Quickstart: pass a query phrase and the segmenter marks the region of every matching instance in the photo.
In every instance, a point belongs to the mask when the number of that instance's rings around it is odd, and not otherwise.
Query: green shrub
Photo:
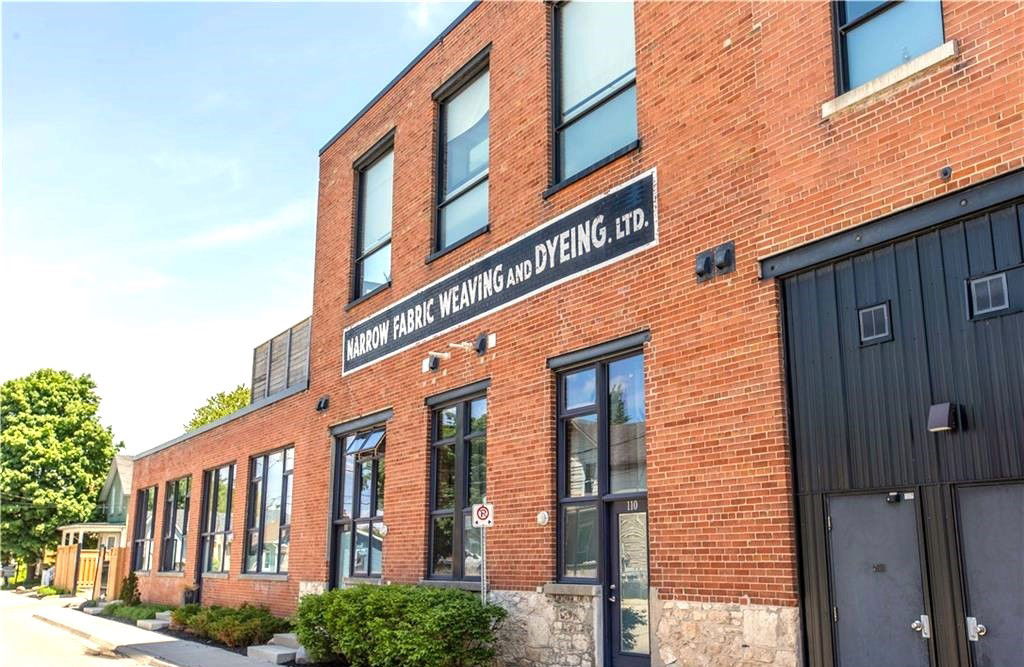
[[[96,607],[98,604],[97,600],[93,599],[88,599],[82,604],[82,608],[89,608]]]
[[[188,627],[189,623],[202,608],[199,604],[185,604],[179,607],[172,612],[172,620],[175,626]]]
[[[120,597],[121,601],[128,605],[137,605],[141,603],[140,592],[138,586],[138,580],[134,571],[130,571],[123,581]]]
[[[155,618],[155,613],[163,611],[172,610],[173,606],[148,603],[144,604],[130,605],[122,603],[112,603],[103,608],[101,615],[126,620],[135,621]]]
[[[495,605],[483,605],[477,596],[460,590],[399,585],[391,586],[366,585],[303,597],[299,605],[296,630],[299,640],[315,661],[344,660],[354,667],[465,667],[489,664],[495,653],[493,646],[495,627],[507,615],[504,609]]]
[[[38,588],[35,592],[38,597],[41,597],[57,595],[63,595],[67,593],[66,590],[50,586],[46,586]]]
[[[208,638],[212,638],[211,630],[217,623],[231,612],[231,608],[213,605],[215,606],[202,607],[189,619],[186,626],[188,630],[199,637]]]

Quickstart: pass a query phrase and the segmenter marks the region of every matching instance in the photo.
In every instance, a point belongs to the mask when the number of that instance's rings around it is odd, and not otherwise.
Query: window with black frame
[[[249,573],[280,574],[286,573],[288,569],[294,462],[294,447],[288,447],[251,459],[247,515],[244,572]]]
[[[636,83],[634,9],[632,2],[591,2],[573,0],[557,5],[554,10],[555,64],[555,128],[556,142],[554,180],[560,182],[633,147],[638,138],[636,110]]]
[[[186,560],[186,544],[191,476],[186,476],[167,483],[165,498],[165,509],[161,550],[161,559],[160,570],[165,571],[183,571]]]
[[[487,60],[470,63],[471,69],[458,75],[461,85],[453,92],[446,91],[440,99],[438,182],[438,208],[435,251],[442,251],[486,228],[488,224],[489,113],[489,76]]]
[[[229,464],[204,472],[204,509],[202,533],[202,563],[203,571],[213,573],[228,572],[230,568],[230,550],[232,539],[232,499],[234,488],[235,464]]]
[[[486,494],[486,449],[487,397],[479,396],[435,409],[432,420],[432,451],[430,521],[430,577],[444,579],[479,579],[482,556],[480,528],[472,528],[470,512],[472,504],[483,502]]]
[[[355,235],[353,300],[366,296],[391,284],[391,248],[394,154],[390,135],[382,140],[356,163],[357,181],[357,220]]]
[[[335,560],[336,585],[341,585],[346,577],[360,577],[379,576],[382,570],[383,540],[384,536],[385,430],[379,427],[339,437],[337,441],[334,520]]]
[[[154,486],[137,491],[137,495],[133,541],[133,558],[132,569],[136,571],[147,571],[151,570],[155,519],[157,487]]]
[[[647,490],[643,358],[641,353],[595,363],[559,374],[558,435],[559,460],[557,485],[560,502],[560,580],[598,580],[601,556],[601,523],[604,511],[603,504],[607,500],[645,496]]]
[[[943,25],[941,3],[937,0],[898,0],[894,1],[872,0],[840,0],[833,3],[835,20],[838,57],[837,70],[838,92],[842,93],[867,82],[919,56],[943,43]]]

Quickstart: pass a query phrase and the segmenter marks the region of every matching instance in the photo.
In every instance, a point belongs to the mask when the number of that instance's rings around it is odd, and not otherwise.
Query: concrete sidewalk
[[[158,667],[266,667],[269,663],[245,657],[233,652],[195,642],[187,641],[96,616],[91,616],[71,608],[54,608],[50,607],[34,613],[34,617],[85,638],[97,645],[140,662]]]

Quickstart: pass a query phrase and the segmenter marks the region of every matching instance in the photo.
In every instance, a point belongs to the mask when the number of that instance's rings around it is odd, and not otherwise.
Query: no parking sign
[[[485,527],[492,527],[494,523],[493,504],[489,503],[473,504],[471,509],[472,519],[472,526],[478,528]]]

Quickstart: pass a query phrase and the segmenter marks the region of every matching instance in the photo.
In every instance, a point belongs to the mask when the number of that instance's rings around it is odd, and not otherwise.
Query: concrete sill
[[[158,577],[173,577],[180,578],[184,576],[184,572],[178,571],[158,571],[154,574]]]
[[[258,580],[262,581],[285,582],[289,579],[287,574],[273,574],[251,573],[243,573],[239,575],[239,580]]]
[[[419,585],[423,586],[445,588],[455,588],[468,591],[480,592],[480,581],[444,580],[435,580],[425,579],[419,581]]]
[[[229,572],[205,572],[200,575],[204,579],[229,579]]]
[[[381,585],[383,580],[379,577],[350,577],[343,577],[343,585],[346,587],[361,585]]]
[[[569,596],[596,597],[601,595],[601,586],[589,584],[579,584],[550,582],[545,584],[541,587],[543,594],[550,596]]]
[[[835,114],[899,83],[935,65],[956,57],[958,53],[958,46],[956,40],[950,40],[939,46],[835,98],[824,103],[821,108],[821,115],[823,119]]]

